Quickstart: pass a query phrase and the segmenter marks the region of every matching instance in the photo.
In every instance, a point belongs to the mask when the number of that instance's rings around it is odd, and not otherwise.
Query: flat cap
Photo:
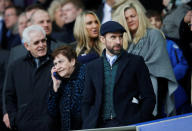
[[[100,32],[100,33],[102,36],[106,34],[107,33],[122,32],[122,33],[125,32],[126,32],[126,31],[122,25],[117,22],[113,21],[109,21],[105,22],[105,23],[101,25]]]

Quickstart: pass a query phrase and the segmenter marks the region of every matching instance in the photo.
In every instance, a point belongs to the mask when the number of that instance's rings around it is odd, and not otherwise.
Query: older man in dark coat
[[[52,65],[52,61],[47,52],[46,34],[42,27],[38,25],[33,25],[26,28],[23,33],[24,46],[28,50],[27,54],[14,62],[9,67],[7,77],[5,92],[5,107],[7,111],[9,118],[11,124],[6,126],[13,129],[16,128],[20,131],[36,131],[34,130],[43,131],[50,131],[57,130],[54,125],[52,120],[49,116],[47,112],[47,108],[48,92],[49,83],[51,80],[50,74],[50,70]]]
[[[106,127],[123,126],[127,125],[141,122],[151,120],[153,110],[155,106],[155,96],[147,67],[144,62],[143,58],[139,56],[133,55],[128,53],[122,49],[123,39],[123,33],[125,30],[119,23],[112,21],[108,21],[101,26],[101,41],[105,44],[106,48],[103,52],[102,57],[91,62],[87,66],[87,72],[85,80],[85,85],[82,103],[82,109],[83,127],[84,129],[91,128],[102,128]]]
[[[36,10],[31,17],[31,24],[34,25],[36,24],[41,26],[45,31],[46,32],[47,44],[47,48],[49,53],[50,53],[55,49],[60,46],[64,44],[56,40],[49,36],[52,32],[52,24],[50,18],[50,17],[47,11],[40,9],[36,9],[36,7],[34,7]],[[10,56],[8,62],[8,66],[10,65],[20,58],[26,55],[27,53],[27,51],[23,44],[21,45],[19,45],[11,49],[10,54]],[[3,118],[5,123],[9,123],[9,120],[6,114],[6,109],[4,105],[4,100],[3,103],[3,108],[4,118]],[[6,89],[6,85],[4,87],[3,91],[4,90]],[[7,82],[7,78],[5,78],[5,82],[6,80]],[[8,82],[4,83],[6,84],[6,83]],[[3,97],[4,99],[4,96]]]

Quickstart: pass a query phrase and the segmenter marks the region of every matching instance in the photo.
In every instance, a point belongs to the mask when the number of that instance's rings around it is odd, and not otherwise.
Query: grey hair
[[[39,25],[32,25],[24,29],[23,33],[22,34],[22,38],[23,42],[28,44],[29,46],[30,42],[30,39],[29,34],[31,31],[35,31],[42,32],[45,37],[46,35],[46,33],[43,28]]]

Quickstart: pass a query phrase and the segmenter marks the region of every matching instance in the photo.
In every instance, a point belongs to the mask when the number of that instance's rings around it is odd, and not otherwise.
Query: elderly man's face
[[[18,19],[18,16],[16,14],[16,10],[13,8],[9,8],[5,10],[4,18],[5,20],[5,24],[8,29],[12,28],[16,23]]]
[[[24,43],[25,46],[28,51],[31,51],[29,52],[33,55],[32,56],[36,58],[41,57],[46,55],[47,51],[47,47],[46,38],[43,34],[42,32],[36,31],[32,31],[29,33],[30,43]]]
[[[41,26],[45,31],[47,35],[50,35],[52,31],[52,25],[50,17],[47,12],[40,11],[36,11],[38,12],[35,12],[34,16],[32,18],[32,22],[33,20],[32,24],[37,24]]]
[[[107,55],[108,53],[110,56],[117,55],[119,54],[123,47],[123,33],[118,33],[118,32],[116,33],[106,33],[105,36],[101,36],[100,39],[102,42],[103,43],[105,44],[106,48]]]

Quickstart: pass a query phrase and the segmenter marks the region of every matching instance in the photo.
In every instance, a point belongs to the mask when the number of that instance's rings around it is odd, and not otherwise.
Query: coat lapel
[[[128,63],[129,59],[129,55],[124,51],[123,51],[119,59],[119,63],[118,68],[116,73],[115,84],[117,83],[120,78],[120,77],[123,72],[123,71],[126,67]]]
[[[103,57],[101,57],[98,62],[98,69],[94,72],[96,73],[95,76],[98,77],[94,79],[98,81],[95,82],[98,84],[98,88],[103,89],[104,81],[104,70],[103,61]]]

